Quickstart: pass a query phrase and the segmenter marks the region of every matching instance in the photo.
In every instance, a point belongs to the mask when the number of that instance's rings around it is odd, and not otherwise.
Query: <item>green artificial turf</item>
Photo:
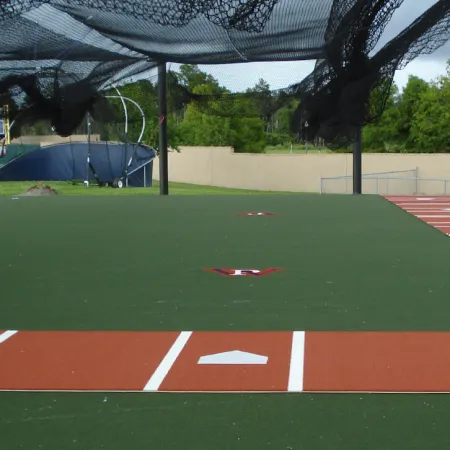
[[[301,196],[117,197],[62,197],[0,199],[2,238],[0,261],[2,269],[0,312],[0,329],[39,329],[242,330],[411,330],[450,329],[450,285],[448,275],[450,242],[447,237],[379,197],[327,196]],[[220,267],[249,268],[285,268],[280,272],[258,278],[226,278],[203,269]],[[280,214],[274,217],[235,217],[242,211],[268,211]]]
[[[450,330],[449,238],[379,197],[297,195],[269,196],[154,196],[85,197],[61,196],[40,198],[0,199],[1,222],[0,261],[0,329],[155,330]],[[402,450],[446,448],[450,440],[449,426],[450,397],[443,395],[344,395],[158,394],[102,394],[0,393],[0,449],[85,450],[153,449],[224,450],[238,449],[353,450]],[[202,269],[209,267],[257,268],[282,267],[284,271],[259,278],[226,278]],[[280,214],[274,217],[236,217],[237,212],[266,211]]]
[[[311,450],[441,450],[450,446],[450,430],[448,426],[450,406],[450,396],[443,395],[369,394],[300,395],[278,394],[267,395],[257,394],[102,394],[0,393],[0,443],[2,449],[53,450],[101,450],[249,450],[274,449]]]

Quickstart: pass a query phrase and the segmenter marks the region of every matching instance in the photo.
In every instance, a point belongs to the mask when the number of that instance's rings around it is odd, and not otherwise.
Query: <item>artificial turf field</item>
[[[0,392],[0,449],[56,449],[262,449],[441,449],[450,443],[450,398],[445,394],[366,393],[377,391],[450,391],[449,335],[450,325],[450,238],[380,197],[372,196],[269,195],[265,196],[82,197],[0,198],[2,240],[0,250],[0,330],[20,330],[0,344],[0,389],[98,390],[103,392]],[[242,350],[268,357],[267,364],[198,365],[199,357],[228,350]],[[109,390],[144,390],[164,361],[169,370],[155,386],[177,393],[113,393]],[[224,276],[208,269],[251,269],[283,268],[265,276]],[[292,364],[293,330],[305,341],[303,368]],[[193,331],[172,361],[167,357],[183,331]],[[305,390],[364,391],[360,393],[286,393],[291,385]],[[237,216],[250,211],[273,212],[275,216]],[[201,393],[231,388],[237,393]]]

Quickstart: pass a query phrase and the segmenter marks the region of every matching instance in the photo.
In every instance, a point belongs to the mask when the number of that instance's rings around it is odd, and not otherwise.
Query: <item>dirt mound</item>
[[[21,196],[39,196],[54,195],[58,195],[58,192],[50,186],[39,183],[38,184],[29,188],[25,193],[21,194]]]

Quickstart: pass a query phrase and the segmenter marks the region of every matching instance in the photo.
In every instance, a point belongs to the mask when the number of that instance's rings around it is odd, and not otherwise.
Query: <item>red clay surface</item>
[[[286,391],[288,383],[292,336],[291,332],[198,332],[193,334],[159,389],[165,391]],[[197,365],[198,360],[201,356],[219,353],[238,350],[268,357],[267,365]]]
[[[293,332],[194,332],[175,359],[166,356],[180,334],[179,332],[120,332],[20,331],[0,344],[0,390],[60,391],[142,391],[159,367],[167,367],[158,390],[174,392],[192,391],[197,392],[235,391],[248,392],[262,391],[275,392],[287,392],[290,375],[303,378],[303,391],[316,392],[450,392],[450,332],[306,332],[304,353],[296,351],[296,366],[290,367]],[[253,365],[247,362],[198,365],[199,357],[236,350],[267,357],[267,363]]]
[[[306,333],[305,356],[304,391],[355,391],[408,392],[421,391],[450,392],[450,333],[404,332],[310,332]]]
[[[386,199],[421,220],[438,230],[447,235],[450,235],[450,196],[385,196]]]
[[[21,331],[0,345],[0,389],[13,390],[141,390],[172,345],[179,333],[175,332],[117,332],[37,332]]]

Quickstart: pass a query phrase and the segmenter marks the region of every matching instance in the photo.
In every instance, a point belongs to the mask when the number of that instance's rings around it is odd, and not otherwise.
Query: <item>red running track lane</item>
[[[385,196],[384,198],[393,203],[402,209],[450,237],[450,196]]]
[[[0,390],[48,391],[140,391],[193,392],[437,392],[450,392],[450,332],[192,332],[116,332],[20,331],[0,343]]]

